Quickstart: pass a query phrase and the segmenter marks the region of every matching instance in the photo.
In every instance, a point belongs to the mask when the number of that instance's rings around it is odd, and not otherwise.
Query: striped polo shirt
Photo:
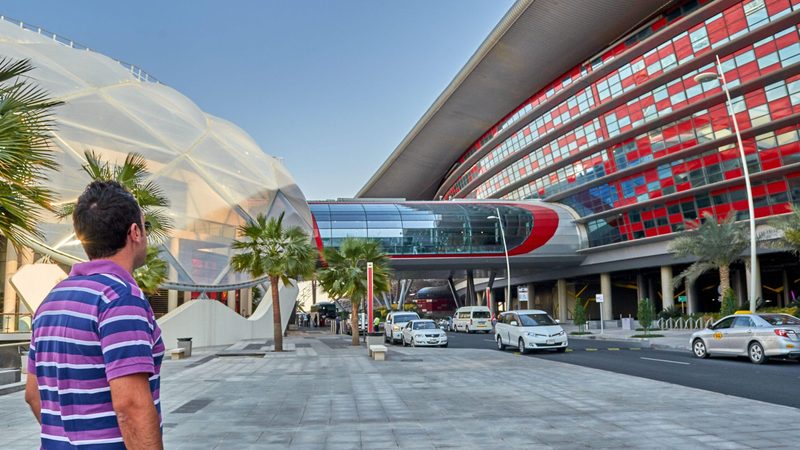
[[[137,373],[150,373],[150,389],[160,418],[161,414],[159,397],[160,369],[165,349],[152,309],[131,275],[115,263],[105,260],[95,260],[73,266],[70,276],[52,290],[35,313],[28,362],[28,373],[36,375],[41,399],[41,444],[44,449],[74,449],[78,448],[107,449],[125,448],[111,400],[109,380]]]

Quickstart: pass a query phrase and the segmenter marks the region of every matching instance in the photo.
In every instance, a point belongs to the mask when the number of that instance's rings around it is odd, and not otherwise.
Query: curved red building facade
[[[672,289],[671,278],[691,261],[673,259],[667,244],[687,223],[708,213],[721,218],[733,213],[739,221],[750,219],[739,149],[720,81],[698,83],[696,75],[716,71],[719,57],[741,134],[752,185],[755,216],[760,226],[800,201],[800,0],[569,1],[552,4],[519,0],[460,73],[360,193],[361,197],[400,197],[417,200],[455,200],[540,201],[568,206],[583,232],[582,263],[571,270],[525,272],[512,278],[512,284],[538,288],[556,309],[569,309],[562,292],[601,293],[618,300],[604,305],[613,316],[635,311],[635,299],[648,296],[662,307],[674,306],[680,296],[689,296],[689,311],[719,310],[715,292],[706,292],[714,283],[712,274],[683,289]],[[800,293],[800,271],[795,257],[759,248],[760,280],[754,280],[759,295],[774,305],[786,304]],[[741,265],[736,265],[734,285],[741,299],[751,283]],[[413,178],[414,166],[434,174],[435,184]]]

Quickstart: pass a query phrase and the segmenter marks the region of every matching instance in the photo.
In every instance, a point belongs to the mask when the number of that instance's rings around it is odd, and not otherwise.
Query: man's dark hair
[[[75,232],[90,260],[112,256],[125,246],[128,232],[130,225],[135,223],[144,226],[141,222],[141,209],[132,194],[116,181],[93,181],[85,190],[78,199],[73,215],[73,224]]]

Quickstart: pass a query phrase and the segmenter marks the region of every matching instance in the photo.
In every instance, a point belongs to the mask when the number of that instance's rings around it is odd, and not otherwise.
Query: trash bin
[[[186,357],[190,357],[192,352],[192,338],[190,337],[188,338],[179,338],[177,339],[178,343],[177,348],[185,349],[184,350],[184,356]]]
[[[622,318],[621,321],[621,326],[623,330],[632,330],[634,329],[633,324],[633,318]]]

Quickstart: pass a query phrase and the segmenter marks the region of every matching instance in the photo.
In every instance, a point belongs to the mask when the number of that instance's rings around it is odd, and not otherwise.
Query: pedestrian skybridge
[[[430,271],[444,272],[465,269],[488,269],[505,268],[504,232],[511,266],[534,267],[541,264],[549,268],[561,264],[572,266],[579,264],[581,259],[576,253],[584,244],[579,226],[573,222],[575,215],[564,206],[541,202],[465,201],[426,202],[348,200],[342,201],[308,202],[314,218],[315,237],[319,247],[338,247],[347,236],[378,240],[391,259],[394,270],[415,272],[426,277],[436,277]]]

